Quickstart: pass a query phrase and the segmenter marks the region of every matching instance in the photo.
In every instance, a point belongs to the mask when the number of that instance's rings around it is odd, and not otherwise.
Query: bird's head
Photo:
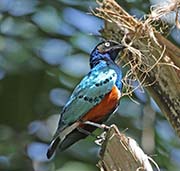
[[[116,57],[117,57],[119,52],[123,50],[125,47],[121,44],[117,42],[110,40],[106,41],[104,41],[100,43],[95,47],[91,53],[90,58],[90,64],[91,68],[95,66],[95,65],[99,63],[100,60],[110,60],[115,61]]]

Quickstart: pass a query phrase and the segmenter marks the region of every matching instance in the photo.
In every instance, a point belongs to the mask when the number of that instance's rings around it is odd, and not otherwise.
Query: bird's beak
[[[117,44],[117,45],[112,46],[107,49],[105,49],[107,50],[103,52],[105,53],[106,52],[119,51],[123,50],[125,47],[125,46],[121,44]]]
[[[125,47],[125,46],[121,44],[117,44],[117,42],[115,45],[110,47],[109,49],[109,53],[111,57],[111,58],[114,62],[117,57],[120,51],[121,52]]]
[[[117,45],[111,47],[111,50],[122,50],[126,47],[125,46],[121,44],[117,44]]]

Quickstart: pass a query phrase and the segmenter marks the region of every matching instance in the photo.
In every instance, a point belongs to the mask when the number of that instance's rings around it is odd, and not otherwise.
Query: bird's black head
[[[117,42],[110,40],[106,41],[100,43],[95,47],[91,53],[90,58],[90,64],[91,68],[95,66],[95,65],[99,63],[100,60],[110,60],[115,61],[116,58],[119,52],[125,48],[123,45]]]

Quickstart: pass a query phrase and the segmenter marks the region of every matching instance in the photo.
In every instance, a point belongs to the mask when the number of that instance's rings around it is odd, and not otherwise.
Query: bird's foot
[[[105,141],[106,133],[107,132],[103,132],[103,133],[97,136],[95,142],[97,145],[102,146],[103,142]]]
[[[104,131],[108,131],[110,127],[104,124],[100,124],[93,122],[89,121],[86,121],[82,123],[85,124],[93,126],[104,130]]]

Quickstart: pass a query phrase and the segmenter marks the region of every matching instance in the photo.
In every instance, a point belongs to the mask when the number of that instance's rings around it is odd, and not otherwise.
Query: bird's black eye
[[[105,44],[103,44],[107,47],[110,47],[110,42],[105,42]]]

